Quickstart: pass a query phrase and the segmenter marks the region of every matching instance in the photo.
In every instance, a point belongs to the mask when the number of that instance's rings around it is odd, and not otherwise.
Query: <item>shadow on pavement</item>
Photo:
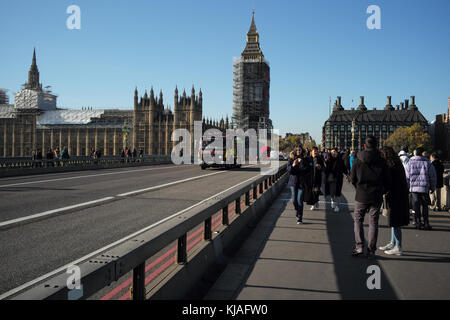
[[[341,212],[335,213],[329,204],[326,204],[326,219],[327,231],[333,258],[337,284],[342,299],[398,299],[396,294],[388,279],[386,277],[381,267],[377,261],[378,257],[374,260],[369,260],[364,256],[356,257],[352,257],[350,253],[354,246],[354,237],[352,212],[349,211],[348,206],[341,206]],[[367,268],[372,265],[379,265],[381,272],[381,289],[369,290],[367,286],[367,280],[373,273],[367,273]],[[341,196],[341,202],[346,203],[350,202],[343,196]],[[366,238],[368,231],[366,227],[365,232]]]

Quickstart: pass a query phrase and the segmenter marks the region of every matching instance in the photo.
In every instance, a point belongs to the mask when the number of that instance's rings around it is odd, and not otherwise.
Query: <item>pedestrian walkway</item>
[[[345,182],[341,199],[347,205],[342,205],[339,213],[333,212],[329,204],[321,202],[319,210],[311,211],[305,206],[303,225],[296,225],[295,211],[290,200],[290,192],[287,187],[278,198],[236,254],[230,260],[226,268],[204,298],[209,300],[234,299],[242,300],[329,299],[450,299],[450,214],[443,212],[431,213],[430,222],[434,230],[430,231],[415,230],[412,225],[403,229],[403,244],[404,255],[391,257],[378,250],[376,260],[369,260],[362,256],[356,258],[349,255],[354,243],[352,214],[354,205],[354,187]],[[368,274],[367,270],[370,265],[379,265],[381,272],[381,289],[368,290],[367,281],[372,273]],[[385,245],[390,239],[390,231],[385,217],[381,216],[378,242],[378,246]],[[366,238],[369,226],[365,223]]]

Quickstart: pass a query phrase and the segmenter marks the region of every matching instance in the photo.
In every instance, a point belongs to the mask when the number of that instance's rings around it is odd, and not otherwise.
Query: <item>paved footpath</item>
[[[322,196],[319,210],[310,211],[309,206],[304,209],[304,225],[296,225],[295,211],[290,200],[290,190],[286,188],[238,251],[229,261],[227,267],[205,297],[211,300],[232,299],[245,300],[360,299],[450,299],[450,214],[445,212],[432,213],[430,221],[434,231],[414,230],[411,225],[403,229],[403,256],[388,256],[378,249],[376,259],[371,261],[364,257],[351,257],[350,253],[354,243],[353,229],[354,187],[345,183],[343,190],[343,205],[339,213],[334,213],[329,204],[324,203]],[[380,279],[381,289],[369,290],[367,286],[367,280],[373,273],[367,274],[367,268],[372,265],[380,266],[381,275]],[[390,238],[390,231],[385,217],[381,216],[377,247],[386,244]],[[366,238],[369,225],[365,224]]]

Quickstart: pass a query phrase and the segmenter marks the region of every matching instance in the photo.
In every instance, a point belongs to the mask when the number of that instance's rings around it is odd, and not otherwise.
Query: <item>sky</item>
[[[192,85],[203,91],[203,113],[205,117],[217,119],[232,115],[233,57],[238,57],[244,48],[253,8],[262,50],[271,67],[270,114],[275,129],[279,129],[281,134],[309,132],[317,143],[321,141],[322,127],[329,115],[329,102],[340,95],[345,109],[359,106],[359,96],[364,96],[367,108],[384,108],[387,96],[392,96],[393,106],[414,95],[419,109],[430,122],[436,115],[447,111],[447,100],[450,95],[450,1],[446,0],[300,0],[238,0],[217,1],[213,0],[114,0],[0,0],[0,88],[9,89],[10,101],[26,80],[35,46],[42,85],[51,85],[53,93],[58,94],[58,107],[80,109],[87,106],[97,109],[113,108],[132,109],[135,86],[141,95],[152,86],[156,92],[163,91],[165,101],[173,108],[173,98],[175,86],[189,95]],[[66,22],[70,15],[66,11],[71,4],[79,6],[81,13],[81,30],[67,29]],[[365,12],[370,5],[377,5],[380,9],[381,29],[368,30],[366,21],[373,14]]]

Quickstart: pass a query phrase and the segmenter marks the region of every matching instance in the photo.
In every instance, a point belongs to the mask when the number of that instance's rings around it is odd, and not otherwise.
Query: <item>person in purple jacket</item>
[[[428,207],[431,203],[429,193],[435,191],[437,179],[434,167],[428,159],[422,156],[424,149],[420,147],[414,151],[414,155],[408,162],[405,167],[405,172],[409,190],[412,196],[414,212],[415,212],[415,225],[416,229],[421,229],[430,230],[432,229],[429,223],[429,216]],[[423,224],[421,219],[423,216]]]

